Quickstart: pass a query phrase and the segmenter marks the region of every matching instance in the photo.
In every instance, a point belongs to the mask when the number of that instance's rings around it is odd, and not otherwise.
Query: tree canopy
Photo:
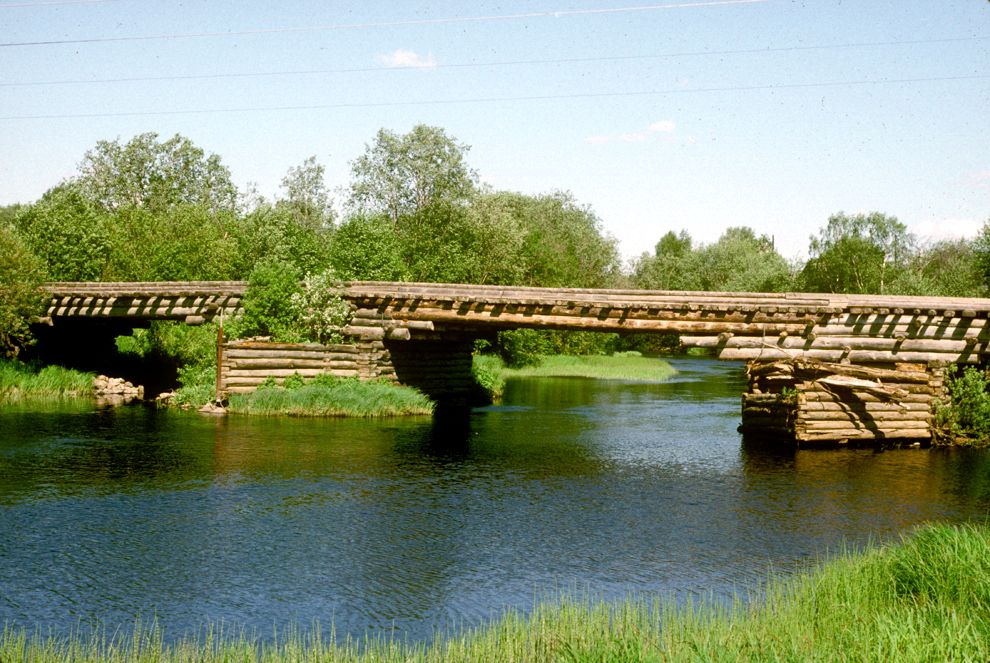
[[[469,147],[447,135],[442,128],[419,124],[406,134],[400,135],[385,129],[380,129],[374,140],[352,164],[351,203],[358,209],[368,213],[384,213],[396,224],[403,215],[413,215],[437,203],[455,204],[466,202],[476,190],[477,174],[465,163]]]

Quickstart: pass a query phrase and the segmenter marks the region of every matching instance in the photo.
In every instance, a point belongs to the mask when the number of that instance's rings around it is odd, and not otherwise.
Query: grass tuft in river
[[[0,360],[0,403],[9,402],[17,402],[28,399],[49,400],[58,400],[93,396],[93,375],[57,366],[46,366],[40,368],[14,360]]]
[[[286,379],[286,386],[265,385],[253,392],[244,394],[232,394],[229,399],[229,411],[236,413],[269,415],[377,417],[428,414],[433,412],[434,404],[429,398],[412,388],[380,382],[363,382],[352,378],[342,379],[327,375],[321,375],[307,383]]]
[[[294,629],[264,644],[242,632],[228,634],[218,627],[169,645],[157,629],[138,629],[130,636],[28,636],[25,631],[7,627],[0,636],[0,660],[87,663],[137,661],[266,661],[429,662],[438,661],[795,661],[816,660],[895,661],[990,660],[990,528],[984,525],[929,525],[909,534],[899,543],[840,555],[805,574],[770,581],[759,598],[727,605],[694,599],[680,606],[671,598],[634,597],[615,603],[573,598],[537,606],[528,617],[512,611],[490,624],[420,646],[378,639],[336,641],[332,631],[324,637],[317,626],[305,633]]]

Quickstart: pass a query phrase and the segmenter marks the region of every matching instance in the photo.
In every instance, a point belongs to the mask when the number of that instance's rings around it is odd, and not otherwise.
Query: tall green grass
[[[93,375],[55,366],[47,366],[39,368],[21,362],[10,360],[0,360],[0,403],[28,400],[57,400],[93,396]]]
[[[541,604],[527,617],[512,611],[488,625],[418,645],[378,639],[336,641],[333,632],[324,636],[317,626],[305,633],[294,629],[264,644],[242,631],[228,633],[217,627],[169,644],[158,629],[140,629],[127,636],[29,636],[25,631],[7,628],[0,637],[0,661],[97,663],[133,661],[272,662],[402,662],[683,661],[980,661],[990,660],[990,528],[970,525],[922,527],[896,544],[841,555],[802,575],[770,581],[758,597],[728,605],[699,599],[679,605],[670,598],[633,597],[615,604],[581,597]]]
[[[251,393],[230,395],[228,411],[236,413],[270,415],[375,417],[431,414],[435,405],[429,398],[412,388],[379,382],[362,382],[356,379],[342,379],[324,375],[316,378],[308,384],[296,383],[290,379],[286,380],[288,387],[264,386]]]

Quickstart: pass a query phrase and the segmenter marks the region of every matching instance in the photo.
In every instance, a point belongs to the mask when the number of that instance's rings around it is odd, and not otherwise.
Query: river
[[[739,364],[675,359],[678,376],[662,385],[568,379],[510,380],[502,404],[457,415],[384,421],[224,418],[141,407],[95,410],[91,406],[39,409],[8,407],[0,410],[0,623],[63,632],[100,623],[110,630],[153,618],[173,636],[197,631],[210,621],[254,629],[263,636],[290,624],[335,623],[338,634],[389,634],[415,640],[496,617],[509,607],[527,611],[542,597],[577,591],[607,598],[657,591],[722,598],[758,587],[770,572],[791,573],[841,547],[888,539],[926,520],[985,520],[990,506],[990,454],[973,449],[809,450],[744,442],[736,431],[745,381]]]

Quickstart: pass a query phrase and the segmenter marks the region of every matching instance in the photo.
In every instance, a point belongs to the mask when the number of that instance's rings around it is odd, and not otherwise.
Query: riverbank
[[[0,360],[0,403],[14,403],[29,400],[49,401],[93,397],[93,384],[94,375],[55,366],[37,367],[14,360]]]
[[[0,637],[0,660],[65,662],[184,661],[372,661],[548,661],[845,660],[880,661],[987,660],[990,655],[990,528],[984,525],[928,525],[908,535],[899,543],[841,555],[806,573],[785,579],[771,579],[758,598],[727,605],[701,600],[678,603],[669,598],[631,598],[617,604],[577,598],[539,605],[527,618],[513,611],[487,626],[436,639],[429,646],[374,639],[334,643],[334,633],[290,631],[271,643],[261,643],[249,634],[219,626],[170,644],[159,628],[139,629],[126,636],[33,636],[7,625]]]
[[[499,357],[490,355],[478,355],[474,357],[473,369],[476,381],[496,401],[500,399],[506,379],[514,377],[565,377],[642,382],[662,382],[673,376],[677,371],[667,362],[657,358],[643,357],[639,352],[628,352],[609,355],[590,355],[580,356],[558,355],[541,357],[537,365],[509,369]]]

